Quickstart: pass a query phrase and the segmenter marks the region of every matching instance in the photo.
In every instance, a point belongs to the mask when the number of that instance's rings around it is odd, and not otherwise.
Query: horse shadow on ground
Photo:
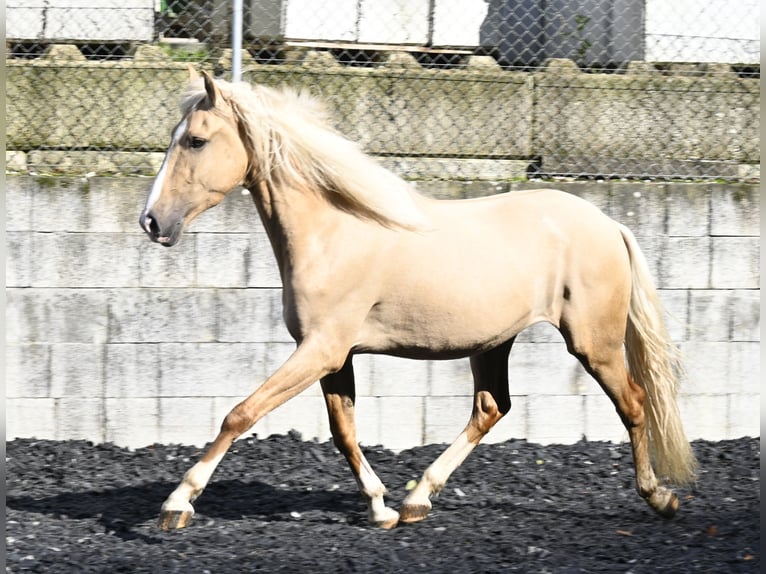
[[[269,522],[291,519],[291,513],[320,513],[325,520],[332,521],[343,515],[351,523],[364,523],[363,505],[357,492],[337,490],[327,491],[278,488],[259,481],[223,480],[210,484],[195,505],[198,518],[227,521],[258,520]],[[44,497],[7,495],[6,507],[17,511],[45,515],[55,520],[94,520],[107,531],[124,540],[140,538],[152,543],[155,537],[145,534],[147,523],[156,523],[162,503],[177,484],[169,482],[155,482],[109,489],[68,492]]]

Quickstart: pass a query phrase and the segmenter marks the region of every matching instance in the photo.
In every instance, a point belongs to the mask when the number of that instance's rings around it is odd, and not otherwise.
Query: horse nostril
[[[160,233],[160,229],[158,224],[155,218],[149,213],[144,213],[141,217],[139,223],[143,230],[149,234],[149,236],[155,239],[159,237]]]
[[[149,232],[152,236],[156,238],[160,236],[160,229],[156,219],[152,218],[153,217],[148,217],[148,222]]]

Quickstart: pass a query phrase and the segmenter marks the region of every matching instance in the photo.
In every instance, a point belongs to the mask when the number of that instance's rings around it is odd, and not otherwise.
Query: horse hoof
[[[159,528],[164,531],[167,531],[179,529],[186,527],[191,520],[193,515],[193,511],[185,510],[161,510],[160,517],[158,523]]]
[[[659,488],[649,499],[648,501],[651,507],[662,517],[668,519],[673,518],[676,514],[679,507],[679,503],[677,495],[673,492],[663,488]]]
[[[398,525],[400,517],[399,513],[388,507],[386,507],[383,512],[376,516],[370,515],[369,519],[375,527],[385,529],[390,529],[394,528]]]
[[[400,521],[404,523],[413,523],[418,522],[426,518],[431,509],[430,506],[422,504],[412,505],[408,505],[404,504],[400,511]]]
[[[391,518],[386,520],[376,521],[374,524],[375,527],[388,530],[388,529],[392,529],[396,527],[399,522],[399,518],[398,513],[395,518]]]

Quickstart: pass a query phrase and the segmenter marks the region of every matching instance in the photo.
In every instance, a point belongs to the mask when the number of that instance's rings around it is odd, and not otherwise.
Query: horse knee
[[[221,432],[227,434],[237,437],[241,435],[249,429],[252,424],[251,419],[247,414],[241,404],[233,408],[226,416],[221,426]]]

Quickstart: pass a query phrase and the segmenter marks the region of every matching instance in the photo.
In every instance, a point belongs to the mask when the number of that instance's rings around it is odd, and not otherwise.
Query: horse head
[[[248,154],[240,135],[234,106],[208,74],[203,72],[201,80],[205,89],[196,91],[182,107],[184,115],[172,132],[171,142],[161,167],[154,181],[138,223],[152,240],[165,246],[171,246],[177,243],[184,229],[199,214],[221,202],[230,191],[244,183],[248,169]],[[194,86],[200,82],[200,76],[190,67],[190,84]]]

